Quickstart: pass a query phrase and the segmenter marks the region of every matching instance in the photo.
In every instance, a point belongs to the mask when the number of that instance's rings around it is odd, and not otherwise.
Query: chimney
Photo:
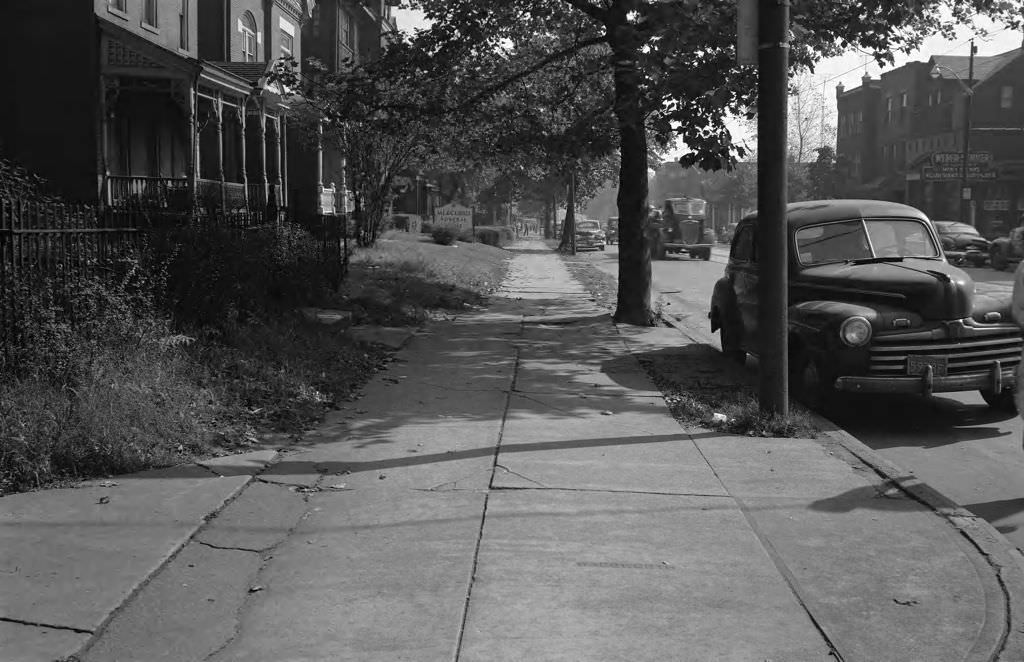
[[[840,97],[844,93],[845,87],[842,83],[838,83],[836,87],[836,94],[837,98]]]

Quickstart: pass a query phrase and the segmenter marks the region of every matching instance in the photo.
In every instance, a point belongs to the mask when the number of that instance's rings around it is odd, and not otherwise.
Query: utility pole
[[[757,336],[760,344],[759,379],[759,402],[762,413],[786,416],[789,411],[788,360],[787,233],[786,215],[787,193],[787,166],[786,159],[787,133],[789,0],[758,0],[758,205],[757,244],[759,263]]]
[[[973,97],[973,80],[974,58],[976,50],[974,39],[971,39],[967,79],[965,83],[964,106],[962,166],[961,179],[961,207],[960,220],[965,224],[974,225],[970,210],[973,196],[969,183],[968,173],[970,154],[970,140]]]

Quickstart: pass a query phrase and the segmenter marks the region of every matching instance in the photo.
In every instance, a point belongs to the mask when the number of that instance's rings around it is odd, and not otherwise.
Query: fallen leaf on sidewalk
[[[107,496],[103,496],[98,499],[96,503],[99,504],[106,504],[110,502],[110,497]]]
[[[348,489],[346,483],[338,483],[328,487],[328,489],[337,490],[344,490]]]
[[[609,416],[613,415],[613,412],[608,410],[605,410],[601,412],[601,415]]]
[[[97,486],[106,488],[119,486],[117,482],[110,480],[103,480]]]
[[[254,585],[249,588],[249,593],[254,593],[265,590],[264,589],[264,587],[260,585]]]
[[[312,486],[292,486],[291,490],[298,493],[315,493],[321,491],[320,487]]]
[[[919,604],[918,600],[914,599],[909,599],[893,598],[893,601],[898,604],[906,606],[910,606],[914,605]]]

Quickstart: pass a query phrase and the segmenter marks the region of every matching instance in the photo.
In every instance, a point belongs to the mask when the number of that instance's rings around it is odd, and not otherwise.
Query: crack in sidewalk
[[[77,627],[38,622],[0,616],[0,622],[8,623],[30,627],[44,628],[53,630],[68,631],[80,634],[93,634],[95,630],[79,628]]]

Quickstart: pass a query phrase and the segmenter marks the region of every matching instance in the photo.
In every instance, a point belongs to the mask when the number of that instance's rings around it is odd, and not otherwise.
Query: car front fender
[[[732,288],[731,280],[727,277],[723,277],[717,281],[714,287],[711,302],[711,309],[708,316],[711,322],[711,331],[715,333],[724,323],[724,317],[731,314],[735,314],[735,294]]]
[[[835,331],[843,321],[850,317],[859,316],[867,319],[875,331],[880,330],[882,317],[877,309],[848,302],[822,300],[820,301],[805,301],[789,307],[789,320],[790,334],[798,337],[807,345],[821,348],[832,344],[838,337]]]

